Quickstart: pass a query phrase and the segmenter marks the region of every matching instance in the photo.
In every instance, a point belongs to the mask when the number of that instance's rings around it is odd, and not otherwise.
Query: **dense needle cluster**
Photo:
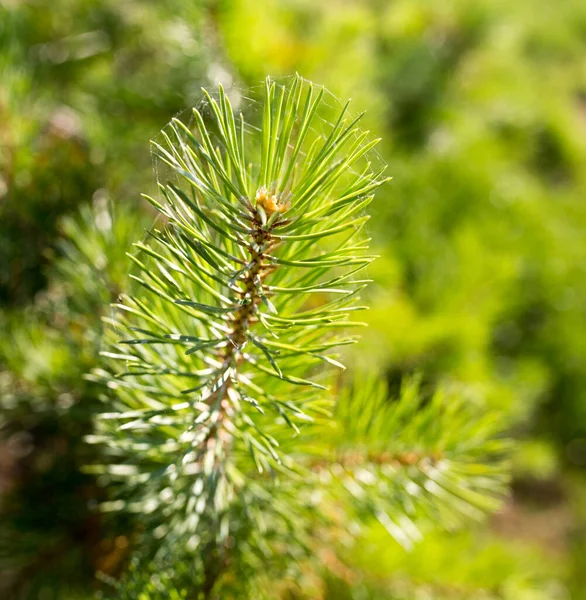
[[[162,171],[158,198],[146,197],[163,218],[129,256],[134,265],[128,294],[123,294],[109,323],[109,347],[103,354],[106,366],[90,376],[108,386],[107,405],[89,442],[104,443],[111,462],[91,467],[109,483],[113,497],[102,509],[136,512],[148,523],[139,545],[151,567],[139,567],[121,590],[131,599],[152,585],[149,568],[176,580],[179,565],[194,564],[183,572],[188,581],[178,597],[211,598],[237,584],[238,597],[272,597],[259,581],[280,563],[279,577],[306,556],[321,552],[316,545],[345,524],[345,519],[378,520],[398,542],[408,547],[419,537],[421,522],[439,515],[451,525],[499,505],[495,494],[485,494],[486,480],[500,493],[504,481],[501,465],[483,466],[497,458],[502,447],[488,443],[495,430],[465,416],[453,436],[447,429],[457,420],[444,400],[423,405],[415,385],[406,389],[398,403],[390,403],[384,387],[365,382],[342,394],[331,388],[333,368],[344,369],[336,349],[356,341],[350,332],[362,323],[353,320],[359,293],[368,282],[360,273],[372,260],[363,230],[365,210],[377,188],[386,181],[371,151],[377,142],[359,128],[360,117],[348,116],[348,105],[332,107],[324,101],[325,91],[296,76],[284,86],[267,79],[264,90],[262,123],[248,122],[243,113],[236,115],[222,87],[216,100],[206,93],[208,111],[194,110],[191,124],[175,118],[152,146]]]
[[[164,227],[150,231],[151,244],[136,243],[137,252],[129,255],[136,266],[134,290],[117,305],[118,313],[111,321],[113,348],[103,353],[113,368],[93,374],[117,392],[114,404],[120,410],[103,414],[101,422],[121,422],[114,431],[104,426],[123,448],[133,450],[137,434],[159,451],[140,458],[139,465],[118,467],[136,492],[136,510],[161,510],[163,505],[152,485],[162,486],[160,490],[191,488],[184,529],[193,531],[206,507],[226,508],[252,472],[265,473],[294,468],[295,461],[287,448],[301,429],[326,416],[331,399],[324,392],[329,366],[342,367],[333,349],[356,341],[347,332],[357,324],[349,318],[357,308],[357,293],[368,283],[357,274],[371,261],[362,229],[367,219],[363,211],[383,181],[382,170],[375,171],[368,155],[377,141],[358,128],[359,117],[348,117],[347,105],[333,109],[324,102],[325,91],[297,77],[282,86],[267,79],[261,128],[248,124],[243,114],[235,116],[228,97],[220,87],[218,100],[208,95],[208,113],[193,112],[193,128],[175,118],[152,149],[166,169],[168,180],[160,185],[160,199],[146,197],[164,217]],[[336,119],[330,125],[323,119],[324,114]],[[160,474],[155,484],[152,472]]]

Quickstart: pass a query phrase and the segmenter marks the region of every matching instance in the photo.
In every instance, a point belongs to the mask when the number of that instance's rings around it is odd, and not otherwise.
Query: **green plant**
[[[260,125],[235,114],[221,86],[216,100],[206,93],[207,111],[194,110],[191,125],[175,118],[152,146],[163,178],[158,199],[146,197],[164,219],[129,256],[135,268],[129,290],[108,320],[111,346],[103,353],[107,367],[93,371],[91,378],[107,385],[106,408],[88,441],[102,443],[110,462],[92,467],[110,486],[113,496],[103,509],[136,512],[135,560],[116,597],[183,598],[315,596],[316,582],[309,574],[336,561],[330,553],[355,530],[352,523],[379,521],[403,545],[410,546],[430,521],[451,529],[464,517],[495,508],[503,489],[502,444],[494,441],[494,422],[463,411],[462,404],[439,394],[427,400],[416,383],[406,384],[398,402],[389,400],[385,387],[358,377],[351,390],[333,372],[344,367],[336,350],[357,340],[347,330],[362,324],[352,319],[360,308],[358,294],[368,282],[361,273],[373,258],[367,254],[368,241],[364,236],[365,210],[377,188],[386,181],[372,151],[377,141],[358,128],[360,117],[348,117],[348,105],[335,108],[325,101],[325,91],[297,77],[284,86],[267,79]]]

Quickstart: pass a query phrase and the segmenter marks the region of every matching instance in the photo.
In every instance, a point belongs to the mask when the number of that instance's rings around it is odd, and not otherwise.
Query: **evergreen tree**
[[[191,123],[175,118],[153,144],[160,181],[158,198],[146,197],[162,218],[129,257],[133,265],[132,280],[111,318],[103,369],[95,370],[90,378],[106,384],[105,408],[89,441],[102,444],[108,463],[91,467],[110,487],[113,497],[102,509],[137,513],[133,560],[124,578],[115,584],[117,598],[242,598],[319,597],[329,576],[351,585],[353,569],[341,560],[337,548],[360,544],[362,525],[378,522],[404,547],[411,547],[431,525],[450,529],[497,507],[506,482],[503,441],[498,441],[498,418],[484,414],[455,390],[423,391],[417,380],[406,381],[395,398],[375,374],[341,377],[341,349],[354,342],[359,295],[368,282],[363,271],[372,259],[364,232],[365,211],[377,188],[386,181],[373,149],[376,143],[344,106],[333,107],[322,90],[296,76],[282,86],[268,79],[264,88],[262,118],[257,127],[253,116],[236,112],[221,86],[215,98],[206,92],[207,110],[194,110]]]

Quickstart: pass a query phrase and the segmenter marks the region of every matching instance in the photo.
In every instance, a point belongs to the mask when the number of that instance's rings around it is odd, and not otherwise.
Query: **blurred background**
[[[155,186],[148,143],[173,115],[200,102],[200,87],[222,83],[243,90],[270,76],[299,73],[344,98],[351,96],[355,113],[366,109],[365,126],[383,138],[379,149],[394,179],[375,199],[370,229],[378,259],[370,269],[368,329],[353,362],[382,370],[393,388],[406,375],[419,371],[430,385],[448,381],[464,385],[505,414],[515,439],[512,493],[503,510],[485,524],[458,534],[430,536],[409,554],[377,531],[359,554],[351,559],[364,573],[353,589],[327,591],[327,599],[586,599],[586,3],[582,0],[441,0],[157,0],[0,0],[0,599],[87,600],[96,588],[96,570],[115,576],[129,555],[124,514],[107,521],[94,510],[104,495],[98,479],[83,472],[96,451],[81,442],[99,405],[99,390],[83,376],[98,363],[103,316],[123,286],[128,264],[124,254],[154,218],[138,197]]]

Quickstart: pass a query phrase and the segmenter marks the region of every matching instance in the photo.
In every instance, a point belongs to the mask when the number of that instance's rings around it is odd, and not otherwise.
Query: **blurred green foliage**
[[[0,3],[0,489],[0,596],[10,599],[89,597],[96,568],[115,576],[127,557],[129,523],[99,518],[93,508],[104,492],[80,467],[94,458],[81,441],[97,403],[98,390],[83,377],[98,361],[103,316],[125,282],[124,253],[151,223],[152,215],[136,198],[153,184],[147,141],[176,113],[200,101],[199,86],[219,81],[246,89],[267,75],[288,75],[296,71],[353,100],[353,111],[367,110],[367,126],[383,136],[381,152],[394,179],[374,205],[370,230],[380,258],[371,268],[369,328],[353,360],[356,365],[383,369],[392,389],[415,370],[424,374],[424,385],[457,384],[508,415],[511,431],[521,440],[515,461],[517,475],[510,504],[485,530],[424,541],[409,555],[374,528],[369,547],[340,551],[357,572],[330,564],[327,589],[315,592],[326,598],[488,598],[540,600],[585,597],[586,496],[586,306],[586,4],[580,0],[546,2],[383,0],[228,0],[199,2],[119,0],[5,0]]]

